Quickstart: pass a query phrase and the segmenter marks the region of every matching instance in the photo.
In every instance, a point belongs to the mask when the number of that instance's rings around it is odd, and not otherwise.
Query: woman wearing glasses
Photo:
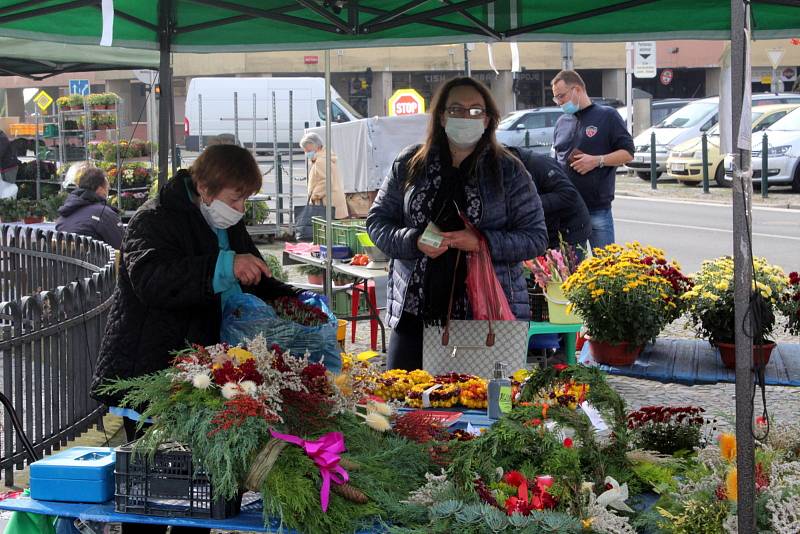
[[[480,237],[464,226],[462,215],[487,239],[496,274],[516,317],[524,320],[531,316],[521,262],[539,255],[546,249],[547,237],[541,203],[530,176],[519,161],[497,142],[495,133],[499,118],[499,111],[488,89],[472,78],[456,78],[445,83],[434,96],[427,136],[424,144],[405,149],[396,159],[376,198],[367,218],[367,230],[377,246],[392,258],[388,287],[388,325],[394,329],[389,345],[388,368],[422,368],[422,335],[424,325],[441,324],[447,319],[449,303],[453,301],[452,319],[469,318],[470,309],[466,294],[466,262],[457,253],[477,251]],[[442,238],[440,244],[423,237],[426,227]]]

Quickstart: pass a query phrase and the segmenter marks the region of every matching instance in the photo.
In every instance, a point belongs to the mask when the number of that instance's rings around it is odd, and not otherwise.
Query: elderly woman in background
[[[495,134],[499,118],[499,111],[487,87],[472,78],[455,78],[442,85],[434,99],[425,144],[407,148],[396,159],[378,194],[367,219],[367,230],[374,243],[391,258],[388,288],[388,323],[393,329],[388,352],[388,368],[421,369],[423,328],[427,324],[440,324],[447,320],[450,299],[454,302],[453,319],[465,319],[472,315],[466,292],[466,261],[458,261],[459,252],[473,252],[479,249],[479,233],[486,239],[496,274],[516,318],[522,320],[530,318],[527,288],[521,262],[545,252],[547,235],[541,202],[530,176],[520,161],[498,143]],[[419,240],[429,223],[434,223],[443,240],[437,248]],[[462,216],[477,229],[477,234],[463,223]]]
[[[300,145],[309,161],[308,184],[308,193],[309,203],[327,205],[326,192],[326,166],[327,152],[321,137],[315,133],[308,133],[300,140]],[[343,189],[343,184],[337,166],[337,156],[331,151],[331,169],[332,181],[331,185],[332,205],[335,210],[335,219],[343,219],[348,217],[349,213]]]

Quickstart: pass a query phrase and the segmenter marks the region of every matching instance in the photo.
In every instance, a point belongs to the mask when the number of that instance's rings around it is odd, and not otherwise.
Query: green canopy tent
[[[37,80],[43,80],[63,73],[137,69],[157,69],[159,65],[159,55],[157,51],[151,50],[102,47],[96,44],[90,45],[82,45],[45,41],[0,37],[0,76],[19,76]]]
[[[745,35],[745,0],[465,0],[164,0],[144,2],[137,0],[0,0],[0,36],[94,45],[101,40],[117,46],[160,50],[161,89],[159,139],[160,181],[165,180],[170,131],[172,94],[170,70],[170,52],[216,52],[292,50],[488,41],[611,41],[669,39],[732,39],[732,129],[735,139],[740,121],[747,57],[746,38],[794,37],[800,30],[800,0],[748,0],[750,34]],[[752,388],[751,355],[752,338],[743,331],[737,333],[737,422],[739,482],[739,531],[755,532],[753,472],[752,406],[745,402]],[[737,270],[736,321],[743,321],[746,314],[751,276],[748,249],[751,182],[748,178],[734,181],[734,253]],[[739,168],[749,169],[749,150],[738,151]],[[330,88],[330,60],[326,51],[326,79]],[[331,229],[329,211],[327,233],[330,241]],[[325,123],[330,140],[330,118]]]

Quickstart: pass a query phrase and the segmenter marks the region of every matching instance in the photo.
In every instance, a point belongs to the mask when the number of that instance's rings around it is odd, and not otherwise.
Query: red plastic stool
[[[359,315],[360,302],[363,289],[363,283],[357,284],[352,285],[351,313],[354,317]],[[373,280],[367,281],[367,296],[372,310],[377,310],[376,294],[375,289],[375,284]],[[376,319],[370,319],[370,337],[372,350],[377,350],[377,346],[378,324]],[[353,320],[351,323],[351,343],[355,343],[357,321]]]

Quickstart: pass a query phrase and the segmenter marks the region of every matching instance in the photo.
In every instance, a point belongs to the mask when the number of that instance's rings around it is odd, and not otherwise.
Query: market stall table
[[[576,364],[576,338],[574,334],[578,333],[583,325],[579,323],[575,324],[561,324],[546,322],[537,322],[531,321],[529,327],[528,336],[543,334],[564,334],[564,348],[567,360],[567,364],[572,365]]]
[[[356,279],[352,286],[368,296],[369,281],[376,281],[387,276],[387,264],[376,269],[359,266],[353,266],[348,264],[332,262],[332,270]],[[381,342],[382,352],[386,353],[386,341],[385,326],[376,307],[367,297],[367,303],[370,314],[340,317],[341,320],[356,321],[368,320],[376,322],[381,332]],[[284,250],[283,257],[283,265],[312,265],[323,268],[325,267],[325,260],[308,254],[300,254]]]

